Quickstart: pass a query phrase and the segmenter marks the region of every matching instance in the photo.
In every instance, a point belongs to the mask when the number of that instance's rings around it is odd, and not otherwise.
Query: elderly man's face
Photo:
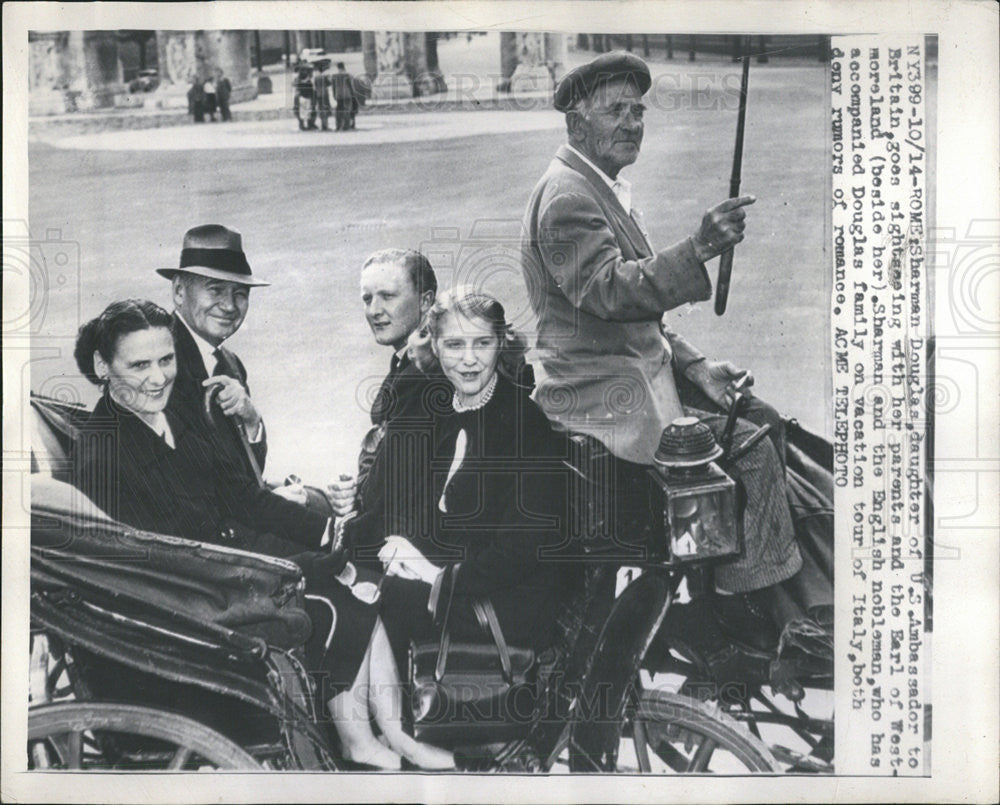
[[[249,303],[249,287],[243,284],[190,274],[181,274],[173,280],[173,297],[176,310],[190,327],[210,344],[217,346],[239,329],[247,314]]]
[[[626,78],[611,80],[596,89],[582,112],[574,112],[575,120],[570,121],[570,130],[576,140],[574,144],[609,176],[614,178],[622,168],[635,162],[639,154],[644,130],[643,115],[645,108],[641,101],[641,92],[634,82]]]

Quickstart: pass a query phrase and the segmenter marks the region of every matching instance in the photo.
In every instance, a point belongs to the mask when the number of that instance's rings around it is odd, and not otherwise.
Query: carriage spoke
[[[662,741],[653,749],[656,753],[668,766],[672,771],[679,772],[684,772],[687,768],[688,763],[686,757],[678,750],[667,741]]]
[[[706,736],[698,748],[695,754],[691,760],[687,770],[689,772],[698,772],[706,770],[717,745],[714,740]]]
[[[49,769],[53,767],[50,747],[43,741],[38,741],[31,744],[30,749],[31,759],[33,764],[31,768],[36,769]]]
[[[648,752],[647,743],[648,738],[644,722],[639,719],[635,719],[632,725],[632,734],[639,771],[643,773],[649,773],[652,769]]]
[[[168,770],[182,770],[192,754],[191,748],[180,746],[174,754],[168,766]]]
[[[82,769],[82,732],[78,731],[68,733],[66,745],[67,753],[66,763],[68,769],[74,770],[78,770]]]

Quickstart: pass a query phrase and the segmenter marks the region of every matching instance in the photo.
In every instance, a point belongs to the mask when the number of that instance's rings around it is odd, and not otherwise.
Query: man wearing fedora
[[[264,463],[267,449],[263,422],[250,396],[246,369],[237,355],[222,344],[242,326],[248,310],[250,288],[270,285],[253,276],[242,247],[241,234],[219,224],[196,226],[186,232],[178,268],[157,268],[159,274],[171,280],[174,309],[173,329],[178,371],[169,405],[190,422],[203,422],[205,396],[209,387],[218,386],[217,401],[222,417],[213,405],[213,420],[218,431],[235,440],[240,454],[246,454],[243,435],[249,443],[255,468],[248,454],[248,467],[258,474]]]
[[[632,185],[618,174],[639,157],[644,129],[642,97],[652,85],[647,64],[632,54],[613,51],[569,72],[557,85],[553,105],[565,115],[568,142],[561,146],[529,199],[522,230],[522,269],[533,309],[538,316],[537,349],[541,372],[535,398],[556,426],[592,437],[592,449],[606,456],[615,469],[619,512],[638,511],[643,503],[630,499],[633,490],[644,489],[645,466],[651,464],[664,427],[687,413],[696,413],[719,435],[726,420],[716,411],[726,404],[727,390],[742,372],[730,363],[710,362],[679,335],[661,328],[662,314],[683,304],[710,299],[712,286],[704,264],[744,239],[745,207],[756,200],[751,196],[728,199],[708,210],[695,234],[665,249],[655,251],[632,199]],[[716,568],[720,621],[733,636],[759,635],[755,649],[777,643],[771,596],[760,592],[796,574],[802,561],[794,539],[781,463],[771,442],[765,439],[739,461],[732,474],[747,492],[743,557]],[[737,445],[754,428],[743,422],[734,438]]]

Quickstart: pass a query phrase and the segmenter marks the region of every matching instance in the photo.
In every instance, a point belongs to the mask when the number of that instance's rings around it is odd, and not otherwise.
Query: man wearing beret
[[[541,372],[535,398],[558,428],[591,436],[613,454],[619,505],[627,510],[628,489],[642,488],[644,465],[651,465],[663,428],[685,413],[698,415],[719,437],[725,417],[703,409],[725,407],[727,392],[741,372],[730,363],[711,363],[680,336],[661,327],[662,314],[682,304],[710,299],[712,286],[704,264],[744,239],[745,207],[756,200],[751,196],[729,199],[708,210],[695,234],[665,249],[655,251],[632,199],[632,187],[619,173],[638,158],[644,132],[642,97],[652,83],[647,65],[632,54],[617,52],[603,55],[565,75],[555,90],[555,108],[565,114],[568,138],[531,194],[523,223],[522,266],[532,306],[538,317],[537,349]],[[753,643],[759,649],[776,642],[773,597],[765,590],[799,571],[801,561],[786,500],[782,465],[772,443],[765,439],[740,460],[731,473],[746,491],[743,556],[715,568],[719,619],[733,636],[760,635]],[[739,444],[754,428],[741,422],[734,441]]]

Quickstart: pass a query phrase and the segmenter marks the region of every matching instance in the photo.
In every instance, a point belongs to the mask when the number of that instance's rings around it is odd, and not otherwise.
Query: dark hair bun
[[[94,384],[100,385],[104,381],[95,374],[94,353],[99,353],[108,364],[113,360],[119,339],[129,333],[156,327],[171,328],[172,318],[168,312],[151,301],[138,299],[128,299],[112,303],[97,317],[87,322],[79,329],[74,350],[74,357],[81,373]]]
[[[94,354],[97,349],[97,335],[99,320],[96,318],[89,321],[79,328],[74,351],[74,357],[80,372],[91,382],[95,384],[100,384],[100,380],[96,375],[94,365]]]

